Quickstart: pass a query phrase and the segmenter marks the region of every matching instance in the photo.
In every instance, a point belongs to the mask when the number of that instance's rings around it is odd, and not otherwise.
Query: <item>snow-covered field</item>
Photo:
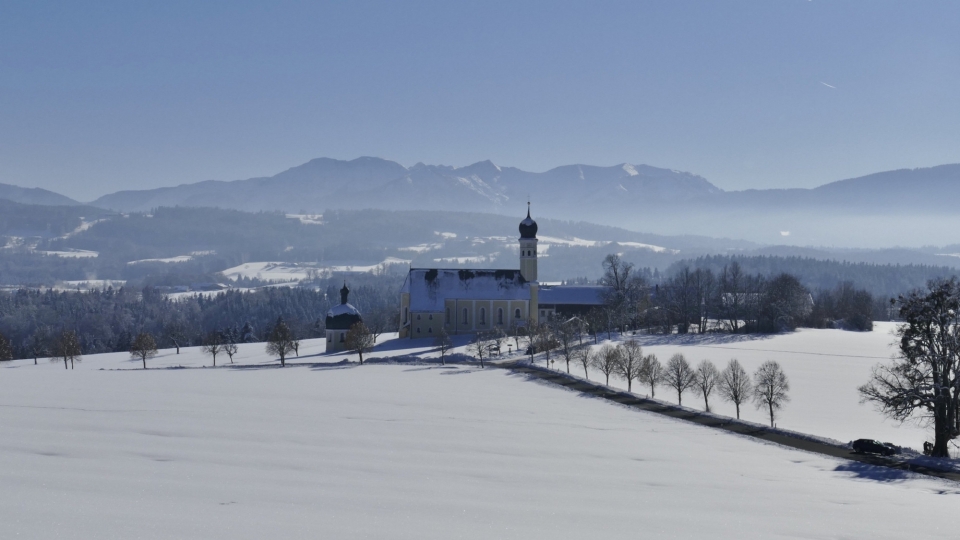
[[[363,265],[322,265],[318,263],[257,262],[246,263],[221,271],[226,278],[235,281],[241,278],[257,278],[265,281],[284,282],[297,282],[333,272],[351,272],[366,273],[380,271],[385,271],[388,267],[396,265],[408,265],[411,260],[388,257],[379,263]]]
[[[914,423],[901,424],[885,419],[871,405],[859,403],[858,387],[868,381],[873,365],[889,360],[894,352],[894,323],[876,322],[874,332],[801,329],[793,333],[769,336],[694,335],[686,336],[636,336],[647,354],[654,353],[664,365],[673,354],[680,353],[694,366],[702,360],[710,360],[721,370],[731,358],[737,358],[750,374],[766,360],[779,361],[791,383],[790,402],[786,404],[777,423],[778,427],[846,442],[860,438],[873,438],[920,450],[924,441],[932,439],[929,430]],[[741,410],[743,419],[768,424],[766,413],[749,405]],[[731,416],[735,415],[734,407],[715,396],[711,399],[711,410],[716,413]],[[703,409],[703,400],[691,392],[684,395],[683,404],[693,408]],[[666,388],[658,388],[655,395],[659,399],[676,403],[676,395]],[[646,395],[650,389],[634,384],[634,392]],[[611,386],[626,388],[626,382],[611,379]],[[603,380],[602,373],[591,371],[591,380]],[[583,377],[583,371],[571,366],[573,373]]]
[[[244,369],[143,369],[126,354],[87,356],[72,372],[53,362],[14,361],[0,367],[0,463],[0,531],[3,538],[583,538],[773,538],[954,538],[955,528],[941,517],[954,513],[960,491],[955,484],[804,453],[613,405],[501,370],[462,365],[357,365],[350,354],[324,354],[323,340],[309,340],[292,366],[280,370],[259,344],[243,345],[235,360]],[[794,402],[784,411],[783,427],[797,429],[791,422],[814,422],[803,402],[815,362],[804,365],[804,358],[824,349],[849,356],[830,356],[834,362],[863,361],[866,335],[815,330],[749,342],[711,344],[733,350],[744,363],[794,344],[805,347],[780,358],[794,384]],[[401,341],[385,335],[376,356],[433,354],[428,340]],[[148,363],[153,367],[210,365],[210,359],[192,347],[177,355],[169,349]],[[659,356],[675,345],[648,345]],[[702,346],[683,346],[684,352],[715,350]],[[860,377],[853,368],[839,373]]]

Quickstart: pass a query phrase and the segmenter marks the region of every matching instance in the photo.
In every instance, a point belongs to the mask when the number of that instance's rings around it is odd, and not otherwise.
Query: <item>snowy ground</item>
[[[870,405],[859,403],[858,387],[867,381],[874,364],[888,361],[896,350],[892,347],[894,323],[876,322],[874,332],[801,329],[793,333],[769,336],[694,335],[686,336],[636,336],[647,354],[654,353],[664,365],[674,353],[682,353],[692,365],[709,359],[721,370],[731,358],[737,358],[750,374],[766,360],[778,361],[787,374],[791,385],[790,402],[786,404],[777,422],[778,427],[848,442],[860,438],[873,438],[920,450],[924,441],[932,438],[929,430],[914,423],[901,424],[885,419]],[[743,419],[768,424],[766,413],[749,405],[741,410]],[[735,416],[734,407],[715,396],[711,401],[711,408],[714,413]],[[703,410],[703,400],[691,392],[684,395],[683,405]],[[676,395],[666,388],[658,388],[655,395],[659,399],[676,403]],[[634,392],[645,395],[649,394],[649,388],[634,384]],[[611,379],[611,386],[626,388],[626,382]],[[603,380],[602,373],[590,371],[591,380]],[[583,372],[571,366],[574,374],[583,376]]]
[[[311,340],[301,350],[300,364],[280,370],[259,344],[244,345],[234,360],[245,369],[142,369],[125,354],[88,356],[71,372],[51,362],[15,361],[0,367],[0,463],[0,536],[32,538],[579,538],[760,538],[783,537],[824,538],[954,538],[954,526],[940,518],[956,510],[960,488],[955,484],[808,454],[613,405],[497,369],[478,370],[475,366],[365,365],[341,362],[351,355],[323,353],[324,341]],[[210,360],[193,348],[163,352],[150,366],[209,366]],[[429,342],[386,339],[375,356],[431,354]],[[749,347],[782,348],[804,332],[750,343]],[[853,356],[859,345],[846,342],[846,332],[824,346]],[[794,387],[806,376],[795,358]],[[830,341],[816,334],[796,343]],[[792,406],[800,410],[802,391],[796,390]],[[738,348],[742,362],[752,361]]]

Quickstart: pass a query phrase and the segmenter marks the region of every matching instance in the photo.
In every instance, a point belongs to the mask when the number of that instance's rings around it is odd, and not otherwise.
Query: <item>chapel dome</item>
[[[344,282],[344,287],[340,290],[341,296],[341,303],[333,307],[327,312],[325,320],[325,326],[327,330],[348,330],[355,324],[363,321],[360,313],[356,308],[347,302],[349,290]]]
[[[529,204],[528,202],[528,211],[527,216],[524,220],[520,222],[519,229],[521,239],[529,239],[536,238],[536,236],[538,229],[537,223],[531,218]]]

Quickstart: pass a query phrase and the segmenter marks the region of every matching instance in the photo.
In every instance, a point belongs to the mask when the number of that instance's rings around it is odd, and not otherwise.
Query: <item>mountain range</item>
[[[532,201],[535,214],[559,219],[582,220],[663,234],[692,234],[745,239],[762,243],[862,247],[956,243],[960,239],[954,232],[960,224],[956,203],[960,198],[960,164],[890,171],[828,183],[816,188],[724,191],[699,175],[645,165],[622,164],[614,166],[565,165],[543,172],[529,172],[484,161],[463,167],[419,164],[409,167],[381,158],[363,157],[348,161],[320,157],[272,176],[231,181],[209,181],[162,188],[111,193],[88,204],[123,212],[146,211],[163,206],[215,207],[251,211],[281,211],[291,213],[315,213],[330,209],[443,210],[498,213],[514,216],[524,213],[526,201]],[[57,196],[43,190],[26,190],[6,197],[25,203],[24,197]],[[1,199],[14,186],[0,186]],[[61,196],[61,202],[43,204],[71,204],[72,200]]]

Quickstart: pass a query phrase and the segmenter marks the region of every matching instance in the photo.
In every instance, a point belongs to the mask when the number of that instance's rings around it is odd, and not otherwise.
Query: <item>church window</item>
[[[451,311],[449,307],[447,307],[445,313],[445,323],[449,325],[451,322]]]
[[[403,315],[404,322],[405,324],[408,320],[408,308],[406,307],[404,307],[404,317]]]
[[[428,329],[428,333],[432,333],[432,327],[431,327],[429,328]]]
[[[497,317],[497,324],[499,325],[503,325],[503,310],[502,308],[498,308]]]
[[[340,340],[339,338],[340,343],[343,343],[345,340],[345,333],[342,332],[340,335]]]
[[[433,316],[431,313],[428,317],[429,320],[433,320]]]
[[[462,322],[464,325],[468,324],[468,309],[464,307],[462,314]]]
[[[417,330],[416,330],[419,335],[421,332],[421,331],[420,327],[417,327]]]
[[[521,311],[518,307],[515,311],[515,317],[516,319],[520,319],[521,317]]]
[[[417,320],[421,320],[421,315],[419,314],[417,314]]]
[[[480,308],[479,315],[479,324],[483,325],[486,324],[485,318],[486,312],[485,313],[485,308]]]

